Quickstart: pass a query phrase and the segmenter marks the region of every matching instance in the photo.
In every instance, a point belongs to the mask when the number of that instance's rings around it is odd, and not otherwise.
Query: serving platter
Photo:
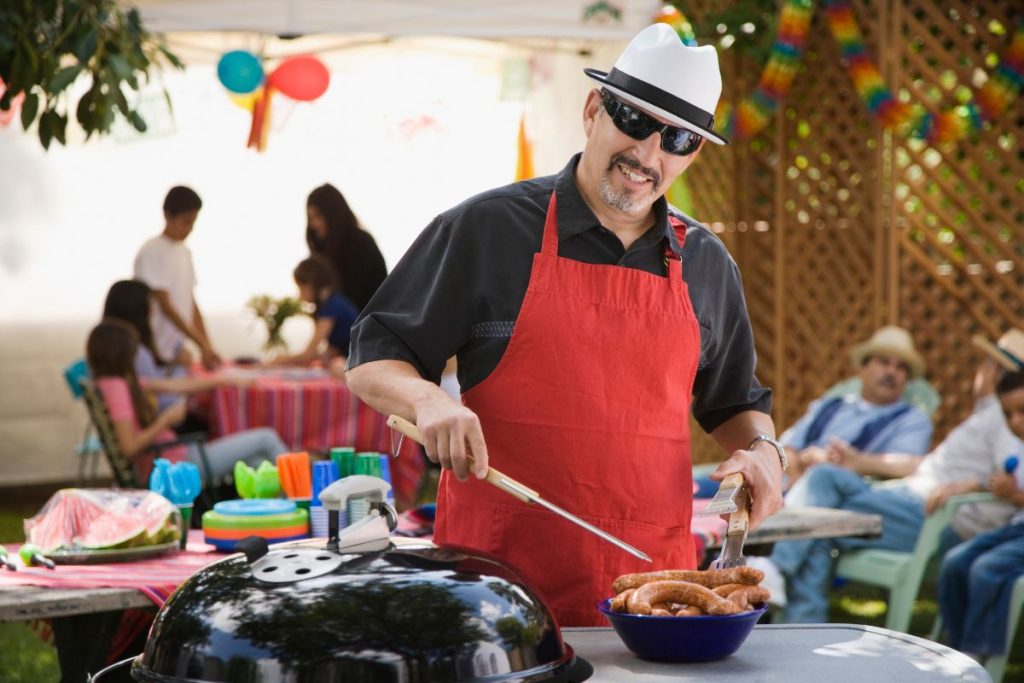
[[[162,555],[179,547],[178,540],[165,543],[131,548],[117,549],[71,549],[57,550],[45,554],[57,564],[100,564],[124,562],[146,559]]]

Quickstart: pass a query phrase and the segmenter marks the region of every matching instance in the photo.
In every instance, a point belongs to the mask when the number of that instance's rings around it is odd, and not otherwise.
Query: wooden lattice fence
[[[943,398],[936,415],[936,441],[970,412],[972,379],[981,356],[969,343],[973,334],[995,338],[1011,326],[1024,328],[1024,98],[1018,98],[1001,117],[972,138],[939,147],[884,130],[857,95],[820,7],[815,13],[798,77],[772,122],[755,138],[708,150],[686,175],[697,216],[717,231],[741,267],[759,355],[758,377],[775,390],[774,418],[779,431],[791,424],[826,387],[852,374],[847,350],[883,324],[895,323],[910,329],[928,364],[928,378]],[[866,42],[890,88],[936,112],[953,106],[958,89],[974,84],[1008,43],[1008,36],[993,34],[993,26],[1012,30],[1024,12],[1020,0],[855,0],[852,4]],[[723,66],[727,97],[734,101],[752,90],[760,69],[725,51]],[[695,429],[695,461],[721,460],[721,450]],[[696,19],[724,3],[703,0],[684,3],[687,14]]]

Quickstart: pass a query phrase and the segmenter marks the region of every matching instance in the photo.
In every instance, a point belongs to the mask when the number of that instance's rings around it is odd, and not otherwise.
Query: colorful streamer
[[[731,139],[749,139],[761,131],[771,119],[779,104],[789,92],[802,57],[814,9],[814,0],[786,0],[783,5],[774,42],[767,62],[760,76],[754,92],[734,107],[722,99],[716,114],[716,129]],[[685,44],[692,46],[697,44],[691,24],[677,8],[667,5],[655,19],[673,27]]]
[[[924,139],[931,144],[947,144],[961,140],[978,132],[986,121],[992,121],[1004,112],[1024,87],[1024,18],[1019,22],[1009,46],[1000,57],[998,66],[981,89],[966,103],[933,115],[922,106],[900,102],[893,95],[868,51],[852,9],[846,0],[823,0],[830,31],[839,44],[855,89],[872,115],[888,129],[913,137]]]

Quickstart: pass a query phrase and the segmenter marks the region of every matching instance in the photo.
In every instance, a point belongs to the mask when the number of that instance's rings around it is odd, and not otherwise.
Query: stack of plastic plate
[[[306,510],[296,507],[295,501],[274,499],[226,500],[216,504],[213,509],[203,514],[202,525],[206,542],[223,551],[233,551],[238,540],[250,536],[261,536],[271,543],[302,539],[308,536],[309,516]]]

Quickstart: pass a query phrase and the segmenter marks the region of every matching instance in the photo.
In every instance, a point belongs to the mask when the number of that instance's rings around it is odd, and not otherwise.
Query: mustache
[[[611,158],[606,171],[610,172],[616,165],[622,165],[648,176],[652,179],[654,187],[660,186],[661,180],[661,175],[653,168],[643,166],[636,158],[623,153],[617,153]]]
[[[895,387],[897,384],[897,378],[893,375],[888,374],[879,379],[879,383],[886,386],[891,387]]]

